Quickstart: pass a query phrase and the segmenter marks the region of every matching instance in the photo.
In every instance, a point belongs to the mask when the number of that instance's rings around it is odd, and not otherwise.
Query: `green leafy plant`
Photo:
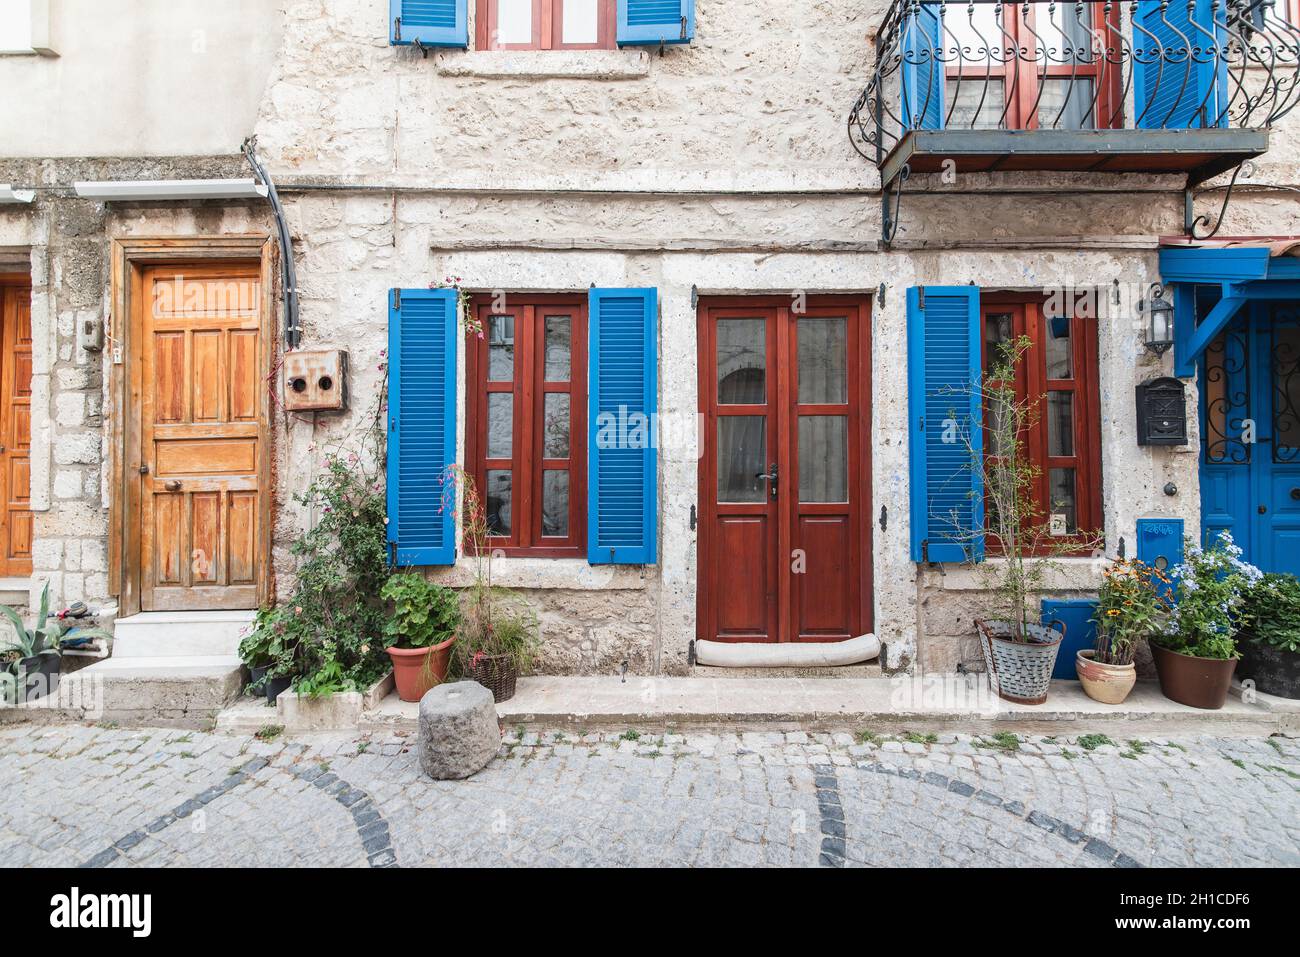
[[[1176,590],[1176,605],[1166,625],[1165,633],[1153,640],[1164,648],[1182,654],[1210,659],[1225,660],[1239,657],[1236,636],[1239,630],[1251,622],[1244,608],[1247,592],[1262,580],[1263,574],[1252,565],[1241,561],[1242,550],[1234,542],[1230,533],[1224,530],[1210,548],[1201,548],[1189,540],[1185,546],[1185,560],[1175,568],[1172,576]]]
[[[17,703],[23,660],[44,657],[61,657],[65,623],[49,614],[49,586],[47,582],[43,588],[38,611],[29,630],[21,617],[11,606],[0,605],[0,614],[11,626],[12,634],[0,637],[0,700],[7,704]],[[77,638],[111,639],[111,632],[95,627],[78,625]]]
[[[1161,590],[1161,585],[1168,585],[1169,579],[1161,571],[1136,559],[1122,559],[1115,562],[1103,574],[1103,583],[1099,591],[1098,609],[1094,618],[1097,625],[1095,660],[1103,664],[1128,665],[1133,663],[1139,643],[1162,632],[1172,611],[1172,603]]]
[[[1240,634],[1240,640],[1253,642],[1283,651],[1300,652],[1300,581],[1294,575],[1269,573],[1247,589],[1242,610],[1246,623]]]
[[[241,639],[238,651],[241,660],[250,668],[267,669],[264,679],[290,677],[298,672],[298,652],[304,636],[303,621],[290,614],[284,607],[259,610],[250,631]]]
[[[383,629],[385,647],[397,647],[411,649],[425,648],[442,643],[455,636],[461,617],[458,597],[452,590],[432,582],[415,573],[400,573],[389,577],[380,595],[394,607]]]

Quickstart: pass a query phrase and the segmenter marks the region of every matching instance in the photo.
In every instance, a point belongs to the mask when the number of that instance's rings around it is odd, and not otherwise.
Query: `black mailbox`
[[[1176,378],[1160,377],[1138,384],[1136,392],[1138,445],[1143,446],[1182,446],[1188,444],[1185,390],[1183,383]]]

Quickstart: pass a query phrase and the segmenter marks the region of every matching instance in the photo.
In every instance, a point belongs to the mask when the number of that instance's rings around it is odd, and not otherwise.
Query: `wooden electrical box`
[[[284,400],[286,410],[292,412],[325,411],[345,411],[348,405],[347,384],[348,352],[340,350],[326,351],[295,351],[286,353],[283,360]]]

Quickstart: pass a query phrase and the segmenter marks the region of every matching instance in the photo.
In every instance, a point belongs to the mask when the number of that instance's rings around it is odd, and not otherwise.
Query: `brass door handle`
[[[180,491],[182,486],[180,481],[174,480],[165,482],[165,490],[172,492]]]

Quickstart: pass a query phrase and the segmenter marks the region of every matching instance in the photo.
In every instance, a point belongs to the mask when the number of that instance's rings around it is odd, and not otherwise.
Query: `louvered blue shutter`
[[[619,45],[651,45],[688,43],[693,39],[695,31],[695,0],[618,0],[617,41]]]
[[[390,0],[390,43],[394,45],[410,45],[417,41],[424,46],[468,48],[468,27],[467,0]]]
[[[1226,125],[1225,102],[1227,88],[1226,61],[1221,49],[1226,42],[1225,32],[1215,24],[1211,0],[1195,0],[1194,19],[1188,0],[1140,0],[1137,6],[1134,35],[1134,108],[1137,127],[1145,129],[1179,129]]]
[[[657,450],[653,431],[657,406],[657,289],[595,289],[589,292],[588,519],[588,557],[591,564],[654,564],[657,559]]]
[[[389,422],[387,460],[388,539],[393,549],[395,566],[451,565],[455,563],[454,484],[448,468],[455,462],[457,391],[457,291],[449,289],[395,289],[390,292],[389,351]]]
[[[981,374],[979,289],[968,286],[912,288],[908,290],[909,401],[911,465],[911,552],[913,561],[954,562],[983,560],[983,485],[979,469],[973,467],[982,459],[983,429],[981,405],[978,390]]]
[[[900,115],[905,128],[942,129],[944,118],[944,64],[940,58],[943,34],[938,3],[911,4],[906,8],[901,32],[903,57],[900,99]]]

